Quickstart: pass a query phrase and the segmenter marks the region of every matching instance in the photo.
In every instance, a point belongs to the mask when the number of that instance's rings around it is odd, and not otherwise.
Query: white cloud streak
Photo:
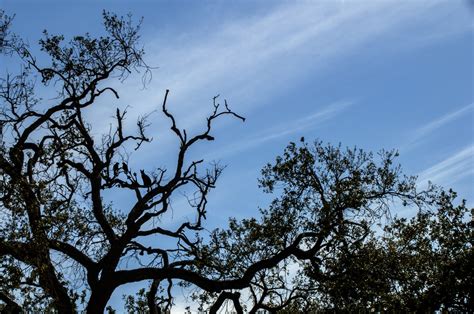
[[[409,140],[402,144],[399,150],[405,153],[416,147],[421,144],[424,140],[437,131],[448,124],[460,118],[469,113],[473,114],[474,102],[461,108],[451,112],[447,113],[442,116],[435,119],[419,127],[413,131],[410,135]]]
[[[474,107],[474,103],[472,103],[460,109],[453,112],[451,112],[429,123],[418,129],[415,133],[415,137],[419,138],[428,134],[450,122],[460,117],[469,112],[471,112]]]
[[[474,108],[474,103],[471,104],[452,112],[446,114],[441,117],[430,122],[421,127],[416,130],[413,137],[413,141],[416,141],[423,137],[428,135],[447,124],[459,118],[468,113],[471,113]]]
[[[219,92],[229,99],[238,112],[247,114],[259,104],[265,103],[299,84],[304,77],[316,71],[322,73],[343,58],[351,56],[359,49],[370,53],[369,45],[386,35],[420,23],[436,27],[427,32],[405,34],[403,40],[386,41],[388,45],[394,47],[423,40],[451,27],[458,31],[464,28],[462,23],[449,23],[446,27],[443,16],[451,10],[446,1],[418,1],[410,2],[384,1],[343,2],[313,1],[278,5],[267,14],[234,20],[226,20],[214,30],[181,30],[181,34],[167,33],[146,43],[150,63],[160,66],[148,91],[141,92],[140,99],[136,98],[139,82],[135,86],[135,92],[123,92],[125,103],[133,103],[139,112],[149,111],[160,103],[165,89],[171,89],[170,101],[175,111],[185,116],[184,127],[193,128],[209,110],[209,99]]]
[[[451,156],[427,169],[423,171],[419,174],[418,181],[420,185],[425,185],[429,181],[430,181],[436,184],[445,185],[449,185],[474,174],[474,145],[471,144],[457,152]]]
[[[262,144],[266,142],[294,134],[302,131],[319,127],[322,124],[340,114],[355,103],[351,101],[339,101],[313,113],[308,116],[294,120],[290,122],[285,122],[285,124],[265,130],[249,138],[234,142],[232,145],[225,147],[221,150],[213,152],[209,157],[216,159],[243,151]]]

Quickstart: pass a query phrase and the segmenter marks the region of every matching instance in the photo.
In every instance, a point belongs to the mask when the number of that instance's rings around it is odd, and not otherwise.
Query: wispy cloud
[[[285,125],[280,125],[276,127],[266,130],[252,138],[250,142],[258,144],[274,139],[299,132],[310,128],[314,128],[341,113],[355,103],[351,101],[339,101],[328,106],[322,109],[312,113],[308,116],[289,122],[285,122]]]
[[[439,118],[434,120],[419,128],[415,132],[415,138],[419,138],[424,136],[432,132],[450,122],[451,122],[467,113],[472,111],[474,108],[474,102],[464,107],[455,111],[449,113]]]
[[[468,146],[442,161],[423,171],[419,175],[418,180],[419,184],[423,185],[430,181],[436,184],[449,185],[454,183],[462,179],[474,175],[474,146],[472,144]]]
[[[416,129],[412,135],[410,141],[401,149],[406,151],[420,143],[422,139],[430,135],[436,131],[449,123],[454,121],[469,113],[473,114],[474,102],[468,105],[454,111],[448,113],[427,123]]]
[[[237,153],[265,143],[266,142],[287,136],[310,129],[313,129],[318,127],[329,120],[342,113],[355,103],[352,101],[340,101],[329,105],[320,110],[314,112],[307,116],[294,120],[278,126],[267,129],[253,136],[235,142],[230,146],[225,147],[220,150],[212,152],[206,159],[210,157],[214,159],[219,158]]]
[[[209,111],[208,99],[219,92],[229,99],[239,112],[247,114],[260,104],[265,103],[299,84],[304,77],[316,71],[323,73],[325,69],[329,69],[340,60],[361,50],[367,52],[366,45],[406,27],[420,23],[424,25],[440,25],[444,21],[443,14],[449,14],[450,9],[446,1],[419,1],[401,3],[394,1],[334,2],[302,2],[276,5],[265,14],[231,20],[225,20],[215,28],[206,31],[182,29],[179,34],[166,32],[155,38],[148,37],[147,47],[149,62],[160,67],[154,74],[154,81],[146,92],[141,92],[140,99],[136,99],[136,92],[124,92],[124,103],[134,103],[134,108],[140,111],[148,111],[161,102],[164,88],[171,89],[171,101],[176,113],[183,112],[184,126],[191,128]],[[389,46],[406,45],[411,37],[408,32],[402,41],[398,40],[388,41]],[[423,35],[412,35],[412,42],[423,39]],[[423,34],[430,36],[437,30],[431,29]],[[451,23],[450,27],[460,30],[459,24]],[[191,109],[193,114],[188,114]]]

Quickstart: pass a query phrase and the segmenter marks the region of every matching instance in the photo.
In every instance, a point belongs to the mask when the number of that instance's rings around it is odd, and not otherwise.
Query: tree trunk
[[[99,284],[96,288],[94,288],[92,292],[86,309],[86,313],[91,314],[100,314],[104,313],[108,302],[114,290],[114,289],[109,287],[105,287]]]

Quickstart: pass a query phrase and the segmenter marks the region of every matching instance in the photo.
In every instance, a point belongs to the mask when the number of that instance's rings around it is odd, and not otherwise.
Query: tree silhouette
[[[464,201],[453,207],[453,201],[457,194],[452,191],[441,191],[437,199],[436,210],[425,208],[410,219],[404,218],[396,218],[386,225],[381,235],[372,232],[364,241],[357,243],[348,249],[344,248],[335,253],[332,259],[324,260],[320,268],[307,268],[299,284],[303,286],[315,287],[320,298],[318,302],[319,308],[334,311],[335,309],[353,312],[372,310],[394,312],[453,311],[468,312],[474,310],[474,300],[472,287],[474,259],[473,241],[474,235],[469,218],[470,213]],[[293,305],[298,308],[298,304]]]
[[[13,18],[7,15],[6,15],[4,11],[0,9],[0,52],[3,52],[5,48],[9,45],[8,42],[8,32],[12,19]]]
[[[119,287],[132,282],[149,281],[150,287],[127,299],[127,307],[132,311],[146,307],[151,314],[170,310],[173,303],[173,285],[191,286],[197,289],[195,295],[202,307],[213,313],[230,300],[237,311],[280,310],[303,301],[310,304],[317,292],[317,285],[300,282],[304,278],[315,280],[314,271],[322,267],[342,250],[351,252],[371,234],[371,226],[387,213],[396,199],[407,206],[436,207],[441,196],[437,188],[417,191],[414,177],[405,177],[394,163],[396,152],[382,152],[375,156],[358,149],[347,149],[320,143],[291,143],[282,155],[263,169],[260,183],[265,192],[277,194],[269,208],[261,210],[260,217],[241,220],[231,219],[228,228],[216,229],[208,237],[203,231],[209,192],[213,189],[223,168],[213,163],[206,169],[203,160],[189,160],[188,155],[191,146],[215,139],[211,134],[213,123],[224,116],[245,120],[215,97],[203,133],[191,135],[179,127],[167,105],[169,90],[165,92],[161,108],[179,145],[173,169],[139,167],[141,180],[137,178],[133,163],[122,154],[132,145],[136,151],[150,139],[146,134],[147,118],[138,119],[136,133],[128,134],[123,126],[126,112],[116,109],[114,130],[100,137],[93,134],[91,122],[86,120],[84,113],[95,105],[100,97],[107,93],[118,98],[119,92],[109,85],[111,79],[125,80],[132,72],[142,71],[146,77],[151,70],[143,60],[144,52],[139,45],[140,23],[134,24],[131,18],[103,12],[105,35],[96,39],[89,35],[77,36],[65,44],[63,36],[46,33],[39,43],[42,49],[51,58],[49,66],[43,67],[31,53],[27,44],[6,32],[10,19],[1,13],[3,52],[21,59],[23,71],[15,76],[9,75],[0,81],[0,117],[3,133],[0,158],[0,273],[0,299],[10,307],[30,311],[56,311],[60,313],[73,313],[84,307],[88,313],[103,313],[112,294]],[[194,192],[188,200],[196,215],[196,220],[179,223],[173,230],[159,223],[161,218],[171,210],[171,200],[185,190]],[[128,193],[134,198],[131,207],[122,212],[103,198],[107,193]],[[36,96],[36,84],[48,86],[57,90],[56,103],[50,104]],[[289,269],[296,265],[307,271],[294,279],[288,279]]]

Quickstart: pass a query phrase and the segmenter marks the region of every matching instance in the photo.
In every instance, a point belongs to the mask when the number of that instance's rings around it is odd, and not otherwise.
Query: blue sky
[[[118,102],[105,99],[88,115],[97,134],[107,129],[115,107],[130,106],[130,127],[136,116],[155,110],[160,105],[165,89],[170,88],[169,106],[182,125],[195,132],[204,127],[203,117],[212,110],[211,99],[218,94],[227,99],[233,109],[247,118],[245,123],[235,120],[221,120],[213,131],[217,141],[203,144],[192,152],[195,157],[204,156],[208,161],[219,160],[227,167],[209,201],[208,228],[224,225],[230,215],[241,218],[255,215],[258,206],[265,206],[271,198],[258,191],[257,182],[261,167],[282,152],[288,141],[297,141],[300,137],[373,150],[397,148],[401,152],[400,161],[406,173],[420,175],[420,185],[429,180],[454,189],[472,205],[474,197],[474,115],[473,8],[465,1],[448,0],[380,1],[64,1],[2,1],[0,5],[8,14],[16,14],[13,30],[28,40],[34,46],[43,29],[68,36],[88,32],[92,34],[101,33],[101,11],[105,9],[121,14],[131,13],[138,18],[143,16],[142,40],[148,64],[158,67],[153,73],[153,78],[144,91],[139,76],[132,77],[123,84],[114,82],[122,97]],[[142,154],[133,156],[134,165],[150,168],[172,164],[177,143],[167,130],[169,124],[158,114],[152,114],[150,135],[156,140],[143,148]],[[173,218],[186,219],[186,209],[180,209],[180,201],[176,199]],[[127,196],[109,195],[117,206],[125,207]],[[121,295],[117,293],[112,302],[116,305]]]

